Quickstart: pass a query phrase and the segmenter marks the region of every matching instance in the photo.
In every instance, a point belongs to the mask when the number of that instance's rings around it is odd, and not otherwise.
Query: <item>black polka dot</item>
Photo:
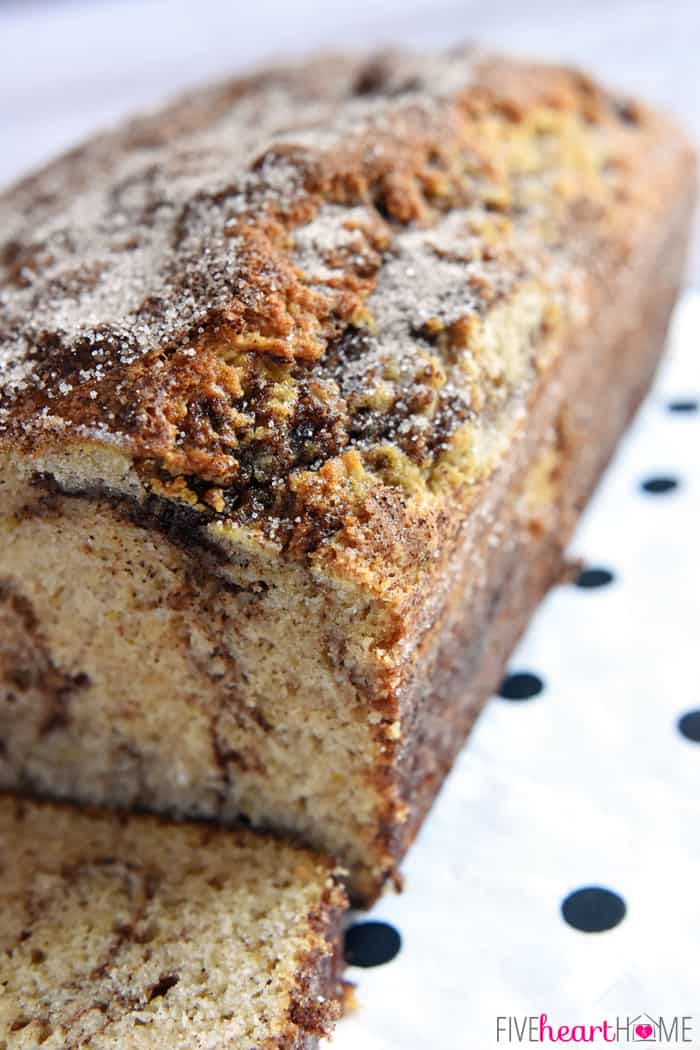
[[[678,729],[686,738],[694,742],[700,743],[700,708],[686,713],[678,720]]]
[[[692,399],[680,399],[670,401],[667,407],[670,412],[680,414],[689,414],[697,412],[699,407],[699,403],[698,400]]]
[[[525,700],[537,696],[544,688],[543,680],[535,674],[528,672],[515,672],[507,675],[503,680],[498,691],[500,697],[510,700]]]
[[[571,927],[583,932],[601,932],[612,929],[620,923],[626,914],[626,904],[620,895],[603,887],[590,886],[574,891],[565,898],[561,907],[562,916]]]
[[[347,964],[363,967],[371,967],[387,963],[396,957],[401,947],[401,935],[391,924],[381,921],[368,921],[354,924],[346,931],[344,941],[344,956]]]
[[[602,568],[589,568],[583,570],[579,575],[575,581],[575,585],[582,589],[592,589],[602,587],[611,583],[614,579],[614,575],[610,570]]]
[[[641,483],[641,487],[646,493],[653,494],[663,494],[671,491],[677,488],[679,483],[677,479],[669,476],[655,476],[646,479]]]

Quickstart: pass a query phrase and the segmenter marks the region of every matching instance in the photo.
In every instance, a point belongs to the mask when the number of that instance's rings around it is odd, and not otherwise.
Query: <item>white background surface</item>
[[[664,410],[667,397],[700,396],[700,298],[689,298],[678,320],[672,358],[578,533],[573,551],[616,572],[616,583],[599,591],[560,587],[544,604],[511,666],[540,673],[547,685],[540,697],[518,704],[494,699],[487,708],[405,866],[407,893],[381,901],[375,913],[399,927],[405,944],[398,958],[384,967],[358,972],[360,1010],[340,1026],[333,1045],[339,1050],[486,1050],[495,1045],[496,1015],[547,1013],[559,1023],[594,1023],[617,1014],[695,1014],[696,1047],[700,1044],[700,747],[683,739],[674,727],[681,712],[700,706],[697,629],[700,618],[700,416],[672,416]],[[0,2],[0,183],[136,106],[151,105],[180,87],[281,52],[402,40],[425,45],[475,38],[510,49],[575,60],[616,83],[675,109],[700,139],[700,3],[645,0],[428,4],[417,0],[346,0],[333,4],[252,0],[248,4],[174,0],[41,3]],[[582,935],[563,923],[558,909],[567,892],[591,883],[607,885],[624,896],[629,914],[617,929],[604,934]],[[639,493],[639,480],[654,473],[673,473],[683,482],[677,492],[653,498]]]

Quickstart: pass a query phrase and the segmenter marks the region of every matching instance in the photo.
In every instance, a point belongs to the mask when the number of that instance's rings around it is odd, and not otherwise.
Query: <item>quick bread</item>
[[[0,784],[9,789],[285,830],[331,852],[349,869],[353,896],[369,901],[394,872],[534,607],[561,571],[563,551],[578,515],[652,377],[682,274],[695,184],[693,151],[672,122],[574,72],[462,50],[433,55],[331,56],[206,88],[90,142],[7,191],[1,199],[0,399]]]
[[[333,1027],[340,1006],[340,918],[347,902],[331,862],[272,838],[244,830],[227,831],[184,824],[170,826],[156,818],[82,813],[69,806],[0,798],[0,1044],[8,1050],[145,1050],[307,1050]]]

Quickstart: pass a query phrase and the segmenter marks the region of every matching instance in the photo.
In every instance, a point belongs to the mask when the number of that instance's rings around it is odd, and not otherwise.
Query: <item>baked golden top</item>
[[[14,448],[77,440],[115,445],[129,455],[146,485],[159,496],[187,503],[207,518],[253,525],[291,549],[309,550],[344,527],[348,513],[385,494],[406,501],[471,483],[487,472],[535,377],[560,346],[569,326],[584,323],[591,284],[624,261],[638,229],[666,207],[665,197],[689,149],[680,135],[650,112],[599,89],[581,74],[462,51],[426,56],[328,57],[239,79],[189,95],[168,108],[100,136],[9,190],[0,199],[0,284],[1,436]]]

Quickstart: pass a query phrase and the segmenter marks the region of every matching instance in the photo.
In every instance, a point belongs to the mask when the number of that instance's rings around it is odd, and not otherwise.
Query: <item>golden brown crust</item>
[[[163,112],[102,136],[6,193],[0,202],[4,231],[0,336],[4,371],[0,425],[5,440],[30,447],[90,438],[122,447],[158,494],[193,505],[205,520],[233,520],[264,531],[293,554],[308,553],[329,537],[371,521],[376,536],[386,513],[412,527],[405,503],[476,480],[489,463],[476,461],[473,447],[483,431],[505,429],[545,356],[586,311],[588,283],[601,281],[629,252],[641,223],[662,210],[675,174],[691,158],[684,140],[656,116],[605,93],[580,74],[465,52],[418,58],[400,54],[315,60],[304,67],[273,70],[191,95]],[[513,301],[533,325],[524,361],[510,369],[502,347],[490,347],[489,325],[503,324],[497,311]]]

